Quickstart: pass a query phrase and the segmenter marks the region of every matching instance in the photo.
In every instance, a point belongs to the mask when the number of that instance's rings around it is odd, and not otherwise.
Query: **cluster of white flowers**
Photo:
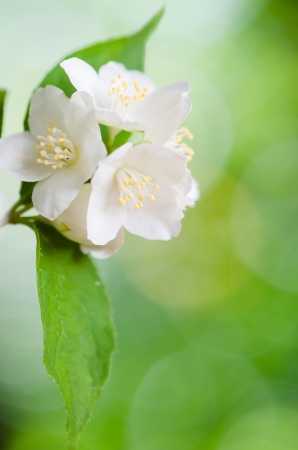
[[[188,94],[191,86],[187,81],[156,89],[151,80],[139,71],[126,69],[122,64],[111,62],[101,67],[98,74],[90,65],[76,58],[71,58],[60,64],[77,90],[70,99],[58,88],[50,85],[35,92],[32,98],[29,115],[29,130],[0,139],[0,168],[23,181],[37,182],[32,193],[33,205],[42,216],[50,220],[55,227],[68,238],[81,244],[81,250],[99,258],[105,258],[116,252],[123,243],[125,230],[148,239],[168,240],[179,234],[185,207],[194,205],[199,196],[198,184],[191,176],[187,164],[194,152],[182,139],[192,139],[191,133],[185,128],[178,129],[192,108]],[[111,143],[122,129],[131,133],[128,142],[108,154],[98,124],[107,125]]]

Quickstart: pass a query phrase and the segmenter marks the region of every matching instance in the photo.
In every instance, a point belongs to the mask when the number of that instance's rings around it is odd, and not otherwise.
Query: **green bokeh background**
[[[110,379],[82,438],[79,450],[296,450],[298,446],[298,236],[297,232],[298,212],[298,3],[293,0],[187,0],[179,3],[169,0],[165,17],[147,46],[146,72],[158,86],[186,79],[192,82],[193,110],[185,124],[194,134],[193,148],[196,154],[190,168],[200,183],[202,197],[195,208],[187,211],[180,237],[168,242],[150,242],[127,234],[125,246],[116,256],[98,264],[109,288],[117,331],[118,350],[114,357]],[[66,448],[64,411],[57,387],[47,375],[42,364],[42,331],[35,282],[35,239],[29,228],[8,226],[0,230],[0,448],[7,450],[62,450]],[[96,41],[131,32],[140,27],[162,6],[160,0],[115,2],[66,0],[12,0],[1,4],[0,27],[0,88],[9,89],[3,135],[22,131],[22,121],[29,96],[47,71],[65,54]],[[7,207],[17,199],[19,182],[0,172],[0,201]]]

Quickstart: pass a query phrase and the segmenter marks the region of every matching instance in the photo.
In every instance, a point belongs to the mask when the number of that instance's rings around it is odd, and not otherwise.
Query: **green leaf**
[[[131,35],[102,42],[84,48],[64,57],[44,78],[38,87],[44,87],[48,85],[54,85],[62,89],[69,97],[76,91],[70,82],[68,77],[65,72],[60,66],[60,62],[68,58],[75,57],[82,59],[91,65],[97,72],[101,66],[112,60],[123,63],[129,69],[144,70],[145,48],[147,40],[155,29],[163,16],[165,8],[162,8],[141,30]],[[33,190],[34,183],[22,182],[21,192],[26,193]],[[28,131],[28,120],[30,101],[24,121],[24,129]],[[106,144],[105,140],[106,136],[104,134],[103,139]]]
[[[123,130],[116,135],[112,145],[112,149],[116,149],[126,143],[132,134],[133,133]]]
[[[44,335],[44,363],[49,374],[54,378],[61,392],[67,413],[67,433],[69,450],[75,450],[84,427],[91,414],[92,406],[101,393],[109,372],[111,356],[114,349],[114,330],[111,322],[109,301],[103,283],[99,277],[96,269],[88,256],[82,254],[78,245],[60,235],[55,229],[44,224],[36,223],[34,227],[37,238],[37,281]]]
[[[6,91],[2,90],[0,90],[0,139],[2,135],[3,122],[4,114],[4,108],[6,93]]]
[[[32,202],[32,194],[34,187],[36,184],[36,182],[22,182],[20,186],[19,194],[21,199],[22,199],[22,204],[25,205],[26,205]]]

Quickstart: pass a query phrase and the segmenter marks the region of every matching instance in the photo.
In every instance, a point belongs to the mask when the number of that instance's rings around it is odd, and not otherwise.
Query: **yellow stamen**
[[[151,202],[155,202],[155,197],[151,194],[147,196],[149,197],[147,198],[149,198]]]

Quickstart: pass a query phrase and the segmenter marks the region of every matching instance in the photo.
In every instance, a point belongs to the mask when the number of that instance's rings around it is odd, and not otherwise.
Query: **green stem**
[[[24,207],[18,210],[17,211],[18,206],[20,206],[21,205],[20,200],[19,201],[15,203],[8,213],[7,217],[7,223],[15,224],[17,223],[21,223],[20,221],[21,217],[20,216],[28,210],[32,208],[33,207],[33,203],[28,204],[23,206]]]
[[[9,223],[16,224],[22,224],[27,226],[33,229],[34,229],[34,222],[36,221],[32,219],[34,218],[27,218],[17,217],[12,221]]]
[[[32,209],[33,207],[33,203],[30,203],[26,205],[22,208],[16,211],[16,213],[19,217],[20,216],[25,212],[28,210]]]
[[[10,212],[13,213],[14,213],[19,206],[23,205],[25,200],[27,199],[30,194],[31,196],[31,191],[28,192],[24,195],[11,207]],[[32,205],[32,203],[29,204]]]

